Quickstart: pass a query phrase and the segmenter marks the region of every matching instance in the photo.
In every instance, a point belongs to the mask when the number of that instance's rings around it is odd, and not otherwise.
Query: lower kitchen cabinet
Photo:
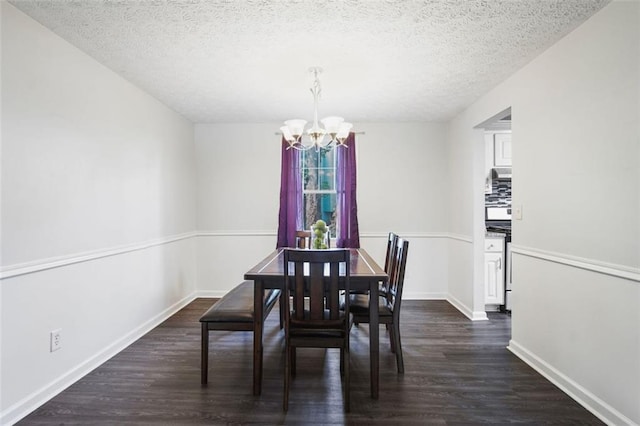
[[[494,238],[486,237],[485,242],[485,304],[496,305],[500,305],[504,304],[505,285],[504,280],[505,275],[504,270],[505,265],[504,258],[504,238]]]

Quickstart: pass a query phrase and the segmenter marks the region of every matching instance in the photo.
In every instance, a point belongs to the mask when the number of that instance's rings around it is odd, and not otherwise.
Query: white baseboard
[[[446,300],[446,293],[432,292],[403,292],[402,300]]]
[[[93,356],[58,378],[9,407],[0,414],[0,425],[11,426],[48,401],[117,354],[191,302],[196,296],[192,293],[142,324],[118,340],[109,345]]]
[[[220,298],[224,296],[230,290],[200,290],[195,293],[195,297],[193,298]]]
[[[622,425],[637,426],[639,425],[618,411],[558,370],[515,341],[511,339],[507,348],[509,350],[535,370],[552,383],[605,423],[609,425]]]
[[[482,311],[474,311],[468,307],[456,298],[450,294],[447,294],[446,299],[452,305],[471,320],[473,321],[488,320],[486,312]]]

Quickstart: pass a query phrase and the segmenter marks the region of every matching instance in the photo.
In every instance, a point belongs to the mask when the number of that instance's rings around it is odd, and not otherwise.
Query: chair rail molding
[[[194,231],[180,234],[168,236],[146,241],[96,250],[56,257],[43,259],[7,266],[0,269],[0,280],[38,272],[42,271],[95,260],[107,257],[120,255],[136,251],[142,250],[183,240],[193,238],[196,234]]]
[[[217,230],[210,230],[206,231],[199,231],[194,234],[198,237],[235,237],[233,236],[242,237],[254,237],[273,236],[277,236],[277,232],[273,231],[257,230],[229,230],[231,231],[223,230],[225,231]]]
[[[609,263],[591,259],[538,249],[517,245],[512,245],[511,250],[513,254],[525,256],[542,260],[561,264],[590,271],[625,279],[640,283],[640,268],[635,268],[622,265]]]
[[[274,231],[256,230],[207,230],[205,231],[201,230],[196,233],[196,236],[200,237],[239,236],[243,237],[264,236],[275,236],[278,234]],[[444,232],[418,232],[411,231],[407,232],[399,232],[405,238],[449,238],[458,239],[463,241],[472,242],[471,238],[466,236]],[[370,233],[361,233],[360,237],[364,239],[375,238],[388,238],[388,232],[372,232]]]
[[[272,237],[277,235],[275,231],[255,230],[238,230],[224,231],[212,230],[210,231],[193,231],[130,244],[77,253],[61,256],[42,259],[6,266],[0,268],[0,281],[14,277],[66,266],[74,264],[96,260],[107,257],[120,255],[135,251],[142,250],[191,238],[200,237]],[[474,241],[470,237],[444,232],[409,232],[401,234],[406,238],[425,239],[452,239],[470,243]],[[361,238],[365,239],[372,238],[387,238],[387,232],[361,234]]]

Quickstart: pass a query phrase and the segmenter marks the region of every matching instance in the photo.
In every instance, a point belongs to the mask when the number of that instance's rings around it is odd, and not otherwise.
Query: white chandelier
[[[321,88],[318,74],[322,72],[322,68],[318,67],[313,67],[308,70],[314,75],[314,81],[313,85],[310,89],[314,98],[314,120],[312,125],[306,132],[306,137],[304,128],[308,121],[301,119],[295,119],[284,121],[285,126],[280,128],[284,138],[289,144],[288,149],[292,148],[300,150],[307,150],[312,148],[321,149],[319,148],[330,149],[338,146],[347,147],[345,143],[353,124],[345,122],[342,117],[333,116],[327,117],[321,120],[323,127],[319,126],[318,121],[318,102],[321,92]]]

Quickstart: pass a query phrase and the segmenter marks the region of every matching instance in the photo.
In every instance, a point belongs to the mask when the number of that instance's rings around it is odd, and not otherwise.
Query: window
[[[303,229],[310,229],[311,225],[320,219],[326,222],[330,230],[330,236],[337,236],[336,199],[336,149],[305,150],[300,152],[301,158],[301,177],[303,200]]]
[[[325,220],[330,229],[331,237],[335,239],[335,247],[360,248],[357,216],[356,185],[356,141],[352,132],[345,142],[348,148],[340,148],[329,150],[316,150],[300,151],[291,148],[283,137],[281,144],[281,171],[280,204],[278,216],[278,227],[276,247],[296,247],[296,232],[301,229],[310,229],[311,224],[319,219]]]

